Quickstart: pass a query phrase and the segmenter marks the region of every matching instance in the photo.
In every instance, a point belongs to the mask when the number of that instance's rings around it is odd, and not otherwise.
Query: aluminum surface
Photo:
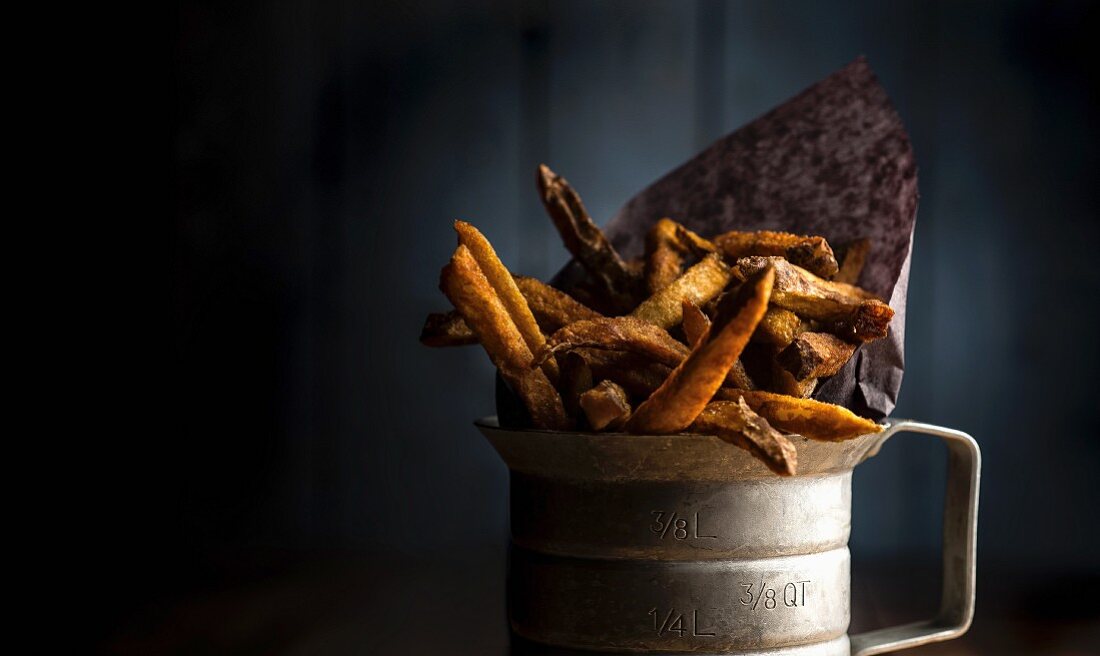
[[[974,549],[979,459],[976,443],[966,434],[912,422],[893,422],[885,432],[840,443],[821,443],[794,437],[799,453],[799,477],[778,478],[746,452],[715,437],[690,435],[644,436],[503,430],[491,418],[477,423],[511,470],[511,548],[509,570],[509,619],[518,641],[513,653],[581,653],[585,650],[648,653],[808,655],[858,654],[864,656],[954,637],[966,631],[973,613]],[[850,608],[848,539],[850,531],[851,471],[893,435],[905,431],[932,434],[945,440],[949,446],[948,491],[945,505],[943,609],[935,620],[847,637]]]

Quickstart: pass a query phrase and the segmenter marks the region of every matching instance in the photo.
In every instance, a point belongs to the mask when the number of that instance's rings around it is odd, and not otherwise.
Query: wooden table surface
[[[345,553],[261,555],[246,553],[225,558],[226,571],[252,570],[253,574],[233,577],[180,594],[165,594],[151,600],[134,600],[132,611],[114,627],[99,652],[126,656],[143,654],[323,654],[501,656],[520,653],[510,648],[504,608],[504,549],[492,548],[478,552],[440,554],[436,557]],[[909,651],[917,655],[1022,654],[1100,654],[1100,580],[1095,576],[1033,576],[1017,568],[985,567],[979,571],[978,615],[972,629],[964,638]],[[935,563],[862,563],[856,555],[853,566],[853,632],[920,619],[932,615],[938,600],[938,570]],[[265,559],[263,568],[254,566],[256,559]]]

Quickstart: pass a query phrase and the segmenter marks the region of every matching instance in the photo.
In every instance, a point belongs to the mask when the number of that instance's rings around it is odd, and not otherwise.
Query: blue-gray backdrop
[[[177,409],[171,454],[177,466],[159,482],[174,511],[156,518],[165,547],[188,573],[207,551],[254,544],[437,554],[501,543],[506,537],[506,471],[470,422],[493,411],[492,369],[480,349],[429,350],[416,342],[424,314],[447,306],[437,287],[438,272],[454,245],[453,218],[478,224],[516,272],[550,277],[567,259],[534,193],[534,166],[544,160],[577,186],[597,220],[606,220],[630,195],[722,135],[865,53],[909,127],[920,167],[921,194],[909,297],[906,376],[896,414],[964,429],[979,438],[985,459],[980,550],[984,562],[1095,573],[1097,566],[1097,343],[1098,298],[1097,141],[1096,8],[1091,3],[986,2],[619,2],[243,3],[181,2],[175,38],[173,325]],[[854,557],[920,558],[938,550],[943,450],[914,437],[893,443],[855,476]]]

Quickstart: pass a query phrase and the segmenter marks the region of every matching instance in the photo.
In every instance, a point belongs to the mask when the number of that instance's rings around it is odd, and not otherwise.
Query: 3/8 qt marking
[[[685,517],[681,516],[676,512],[653,510],[650,514],[655,518],[649,527],[650,531],[659,535],[659,539],[670,537],[677,540],[696,539],[717,539],[718,535],[708,534],[707,530],[700,529],[701,521],[700,513],[696,512]]]
[[[773,610],[779,607],[793,608],[806,606],[807,587],[813,582],[808,580],[791,581],[773,586],[762,579],[759,583],[738,583],[743,591],[738,600],[741,605],[750,607],[751,611],[764,610]]]

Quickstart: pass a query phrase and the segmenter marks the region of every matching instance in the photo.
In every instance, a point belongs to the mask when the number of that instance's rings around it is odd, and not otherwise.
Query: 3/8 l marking
[[[677,512],[671,512],[654,510],[650,513],[656,518],[650,526],[650,531],[659,535],[661,540],[670,535],[676,540],[684,540],[690,537],[696,539],[717,539],[718,535],[710,535],[700,528],[701,521],[699,512],[694,513],[694,517],[678,518]]]

